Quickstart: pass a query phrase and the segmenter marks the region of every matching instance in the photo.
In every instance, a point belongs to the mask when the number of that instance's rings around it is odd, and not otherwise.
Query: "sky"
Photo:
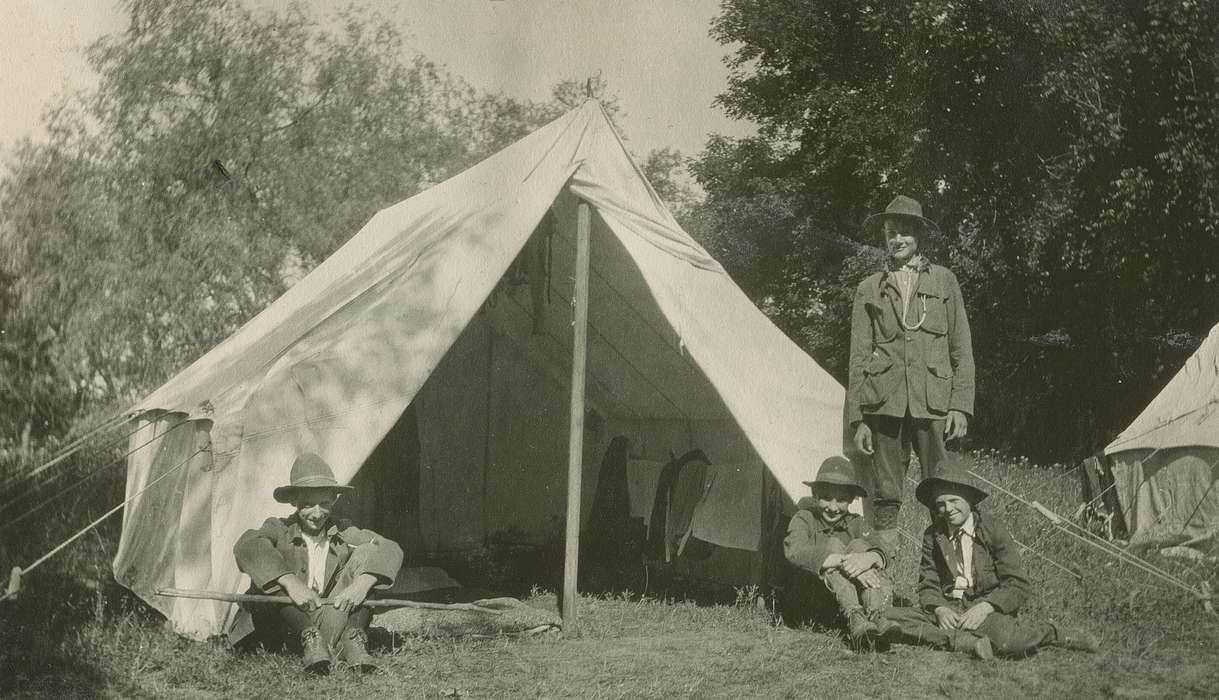
[[[636,154],[671,146],[691,156],[700,152],[711,132],[740,137],[754,132],[753,125],[728,119],[712,102],[726,87],[728,72],[721,59],[731,51],[708,36],[711,19],[719,12],[719,0],[356,0],[354,6],[370,8],[401,28],[410,47],[481,89],[539,101],[548,99],[551,87],[562,80],[600,74],[623,110],[618,120]],[[0,125],[0,142],[8,143],[24,136],[42,139],[41,115],[61,94],[91,87],[95,83],[81,50],[101,35],[123,30],[126,17],[114,0],[0,0]],[[326,0],[303,0],[306,11],[323,16],[338,3]],[[252,8],[283,9],[289,0],[244,0]]]

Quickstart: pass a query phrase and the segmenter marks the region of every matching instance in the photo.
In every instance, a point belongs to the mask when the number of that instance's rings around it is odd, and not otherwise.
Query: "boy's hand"
[[[315,610],[321,605],[321,600],[317,593],[306,585],[294,574],[284,574],[276,580],[298,609],[308,612]]]
[[[830,553],[823,561],[821,567],[822,570],[826,570],[838,568],[842,565],[844,559],[843,555],[836,553]]]
[[[375,576],[365,573],[356,578],[353,582],[332,598],[331,603],[338,610],[344,612],[350,612],[363,603],[372,587],[376,582]]]
[[[869,569],[858,576],[856,580],[866,588],[880,588],[882,584],[882,581],[879,573],[874,569]]]
[[[941,629],[948,630],[957,629],[959,624],[960,616],[956,611],[948,607],[940,606],[935,609],[935,613]]]
[[[865,454],[872,455],[874,451],[873,446],[873,435],[871,429],[866,423],[861,421],[857,426],[853,440],[856,449]]]
[[[983,601],[976,604],[959,617],[958,624],[959,628],[963,630],[976,630],[994,610],[994,607],[988,602]]]
[[[844,574],[851,578],[857,578],[865,572],[879,566],[882,560],[876,552],[867,552],[848,554],[842,557],[841,567]]]

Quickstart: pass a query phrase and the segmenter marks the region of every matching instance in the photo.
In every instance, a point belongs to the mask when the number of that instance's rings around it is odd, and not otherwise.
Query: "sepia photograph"
[[[271,0],[0,0],[0,696],[19,698],[1214,698],[1219,677],[1219,335],[1219,0]]]

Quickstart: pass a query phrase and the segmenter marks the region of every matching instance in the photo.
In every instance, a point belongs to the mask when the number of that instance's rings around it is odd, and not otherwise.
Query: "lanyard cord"
[[[902,313],[900,321],[901,326],[907,331],[914,331],[921,328],[927,318],[927,304],[925,295],[921,296],[922,310],[917,323],[912,326],[907,323],[907,318],[914,287],[914,277],[918,273],[912,270],[900,270],[895,274],[902,298]]]

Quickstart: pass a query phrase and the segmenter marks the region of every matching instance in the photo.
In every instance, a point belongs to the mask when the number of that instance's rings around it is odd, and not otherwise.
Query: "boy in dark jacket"
[[[338,484],[330,467],[319,455],[307,453],[296,457],[291,469],[290,484],[276,488],[273,494],[276,501],[292,504],[296,512],[285,518],[271,517],[260,528],[247,530],[235,543],[234,552],[239,569],[249,575],[254,593],[285,593],[292,604],[255,606],[241,615],[252,615],[252,626],[266,637],[287,636],[300,644],[305,671],[328,674],[334,660],[361,671],[377,670],[377,665],[366,649],[367,632],[372,615],[370,607],[362,605],[372,591],[390,588],[404,559],[399,545],[374,532],[332,520],[331,513],[337,498],[353,487]]]
[[[850,639],[857,645],[873,642],[893,625],[879,615],[891,598],[892,586],[884,572],[889,557],[881,540],[870,530],[861,516],[848,512],[848,507],[855,497],[867,497],[867,492],[857,481],[852,464],[843,457],[833,457],[822,463],[815,480],[803,482],[811,487],[813,496],[799,500],[797,512],[790,522],[784,544],[785,557],[793,565],[816,576],[824,591],[832,594],[839,610],[845,618]]]
[[[1044,644],[1095,652],[1099,644],[1087,633],[1064,629],[1050,623],[1019,620],[1015,617],[1032,592],[1015,542],[997,517],[980,513],[975,506],[989,494],[974,484],[964,470],[952,469],[922,480],[916,488],[916,498],[932,512],[932,523],[924,532],[917,607],[891,608],[884,616],[897,625],[885,631],[887,640],[958,650],[986,660],[998,656],[1025,656]]]

